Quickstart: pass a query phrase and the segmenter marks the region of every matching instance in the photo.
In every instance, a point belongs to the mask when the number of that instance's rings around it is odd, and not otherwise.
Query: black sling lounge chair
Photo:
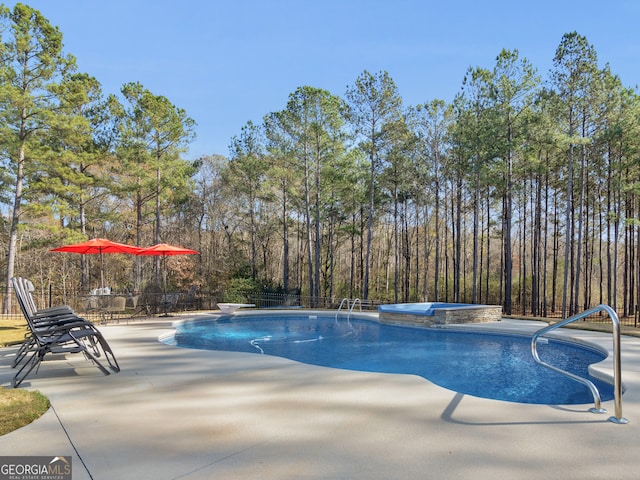
[[[19,277],[13,277],[11,281],[22,311],[26,318],[30,318],[34,326],[39,329],[73,323],[79,324],[85,320],[77,316],[69,306],[59,306],[38,310],[31,293],[34,289],[32,282],[26,279]],[[35,346],[35,342],[32,335],[28,333],[13,361],[12,368],[15,368],[22,360],[33,346]]]
[[[25,278],[16,277],[21,289],[20,293],[25,301],[25,305],[29,312],[33,317],[49,317],[69,315],[75,315],[73,309],[67,305],[55,306],[42,309],[38,309],[32,294],[35,289],[31,281]]]
[[[111,371],[118,372],[120,368],[114,355],[106,340],[93,324],[71,312],[54,311],[38,311],[32,314],[29,301],[25,296],[23,279],[13,278],[12,282],[17,299],[28,326],[29,336],[21,347],[21,357],[14,363],[14,367],[23,362],[22,366],[14,376],[12,384],[14,388],[20,385],[35,367],[36,371],[48,353],[82,353],[87,359],[91,361],[107,376]],[[105,367],[97,357],[103,357],[109,368]]]

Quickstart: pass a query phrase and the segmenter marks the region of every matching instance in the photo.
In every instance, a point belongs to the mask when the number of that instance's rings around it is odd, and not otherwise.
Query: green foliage
[[[233,278],[228,283],[225,289],[224,301],[234,303],[249,303],[251,296],[255,295],[260,290],[254,279],[248,278]]]
[[[44,280],[53,277],[73,286],[80,264],[83,276],[91,259],[50,258],[45,249],[52,243],[71,243],[96,235],[145,245],[165,240],[202,250],[200,259],[175,263],[169,285],[181,288],[193,281],[213,289],[226,288],[231,301],[243,301],[261,285],[281,285],[284,292],[302,288],[312,296],[354,295],[385,300],[420,296],[437,289],[441,298],[477,296],[506,303],[519,295],[512,288],[531,295],[543,290],[532,286],[538,279],[550,291],[576,297],[620,296],[630,312],[638,301],[632,279],[637,278],[640,176],[640,97],[607,67],[599,69],[594,47],[576,31],[562,36],[547,83],[543,84],[534,67],[515,50],[501,50],[490,68],[478,66],[467,70],[460,93],[451,104],[439,99],[404,109],[400,93],[388,72],[371,73],[365,70],[345,92],[344,99],[318,87],[303,86],[294,90],[281,110],[265,114],[262,124],[248,122],[231,141],[230,156],[185,161],[182,156],[194,135],[194,122],[185,111],[135,81],[124,84],[118,95],[103,96],[98,79],[76,71],[75,58],[62,52],[62,32],[29,6],[0,7],[2,33],[0,73],[0,202],[10,214],[0,217],[0,244],[8,277],[15,263]],[[138,290],[157,271],[134,259],[111,260],[119,282]],[[136,264],[135,281],[128,278],[131,265]]]
[[[38,11],[18,2],[12,10],[3,7],[0,11],[0,26],[6,35],[2,37],[0,72],[0,156],[6,164],[10,178],[3,180],[11,182],[11,209],[7,251],[6,280],[7,285],[13,275],[18,252],[18,234],[21,221],[23,201],[27,200],[38,201],[40,197],[33,192],[37,190],[37,176],[39,171],[46,168],[46,159],[42,154],[40,146],[46,139],[48,129],[57,126],[66,109],[65,99],[60,93],[71,80],[76,67],[74,57],[62,54],[62,35],[58,28],[54,27]],[[8,294],[4,300],[5,313],[9,312],[12,300]]]

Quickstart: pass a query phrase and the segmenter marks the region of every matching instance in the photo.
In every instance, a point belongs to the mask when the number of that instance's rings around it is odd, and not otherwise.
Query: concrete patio
[[[40,420],[0,438],[1,455],[72,455],[74,480],[151,479],[428,479],[637,479],[640,457],[634,452],[640,433],[640,338],[622,337],[623,380],[627,390],[623,398],[623,412],[630,424],[620,426],[606,420],[614,411],[613,402],[603,402],[610,414],[598,415],[587,412],[590,405],[567,407],[516,404],[467,396],[441,388],[420,377],[348,371],[299,364],[285,359],[249,354],[182,349],[159,343],[158,336],[171,331],[171,319],[146,320],[100,327],[118,357],[122,372],[105,377],[81,356],[49,360],[20,387],[39,390],[50,398],[52,407]],[[0,349],[0,383],[6,386],[14,374],[9,364],[16,347]],[[611,348],[611,335],[572,330],[567,334]],[[531,328],[524,324],[502,322],[506,328]]]

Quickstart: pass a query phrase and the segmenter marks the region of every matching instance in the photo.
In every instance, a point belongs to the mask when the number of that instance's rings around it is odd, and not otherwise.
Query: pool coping
[[[345,320],[351,315],[377,322],[383,325],[422,329],[446,329],[507,335],[530,336],[550,323],[543,320],[502,319],[498,321],[461,323],[388,323],[380,318],[379,312],[361,311],[350,313],[321,309],[290,310],[286,309],[281,310],[275,309],[264,310],[260,309],[237,310],[214,312],[195,318],[205,320],[212,317],[239,316],[247,316],[276,315],[299,316],[303,315],[336,314],[336,320]],[[559,328],[541,337],[571,342],[596,350],[606,355],[602,361],[589,365],[588,370],[592,376],[614,385],[614,370],[612,350],[613,344],[608,347],[599,342],[583,338],[584,334],[572,334],[584,331],[573,328]],[[162,335],[157,339],[170,345],[177,345],[167,341],[175,334],[174,330]],[[174,320],[171,324],[172,329],[175,329],[179,324],[194,320],[194,318]],[[627,388],[622,378],[622,391],[625,392]]]

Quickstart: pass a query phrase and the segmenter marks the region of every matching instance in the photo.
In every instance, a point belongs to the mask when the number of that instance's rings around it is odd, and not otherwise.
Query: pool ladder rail
[[[620,334],[620,323],[617,314],[612,308],[607,305],[602,304],[557,323],[546,327],[539,330],[533,335],[531,343],[531,351],[535,361],[539,364],[568,377],[587,386],[590,390],[594,399],[594,407],[588,410],[594,413],[606,413],[606,409],[601,408],[601,400],[599,392],[596,386],[589,380],[553,366],[545,362],[540,359],[537,350],[537,340],[543,335],[555,329],[560,328],[578,320],[582,319],[598,312],[606,312],[611,319],[613,326],[613,355],[614,364],[613,368],[614,378],[614,394],[615,416],[610,417],[608,420],[614,423],[621,424],[625,424],[629,421],[622,416],[622,392],[621,369]]]
[[[335,320],[337,324],[338,318],[342,309],[345,304],[348,311],[347,316],[347,322],[349,327],[351,328],[350,317],[356,304],[358,304],[360,312],[362,312],[362,301],[358,298],[352,300],[348,298],[343,298],[340,303],[340,304],[336,313]]]

